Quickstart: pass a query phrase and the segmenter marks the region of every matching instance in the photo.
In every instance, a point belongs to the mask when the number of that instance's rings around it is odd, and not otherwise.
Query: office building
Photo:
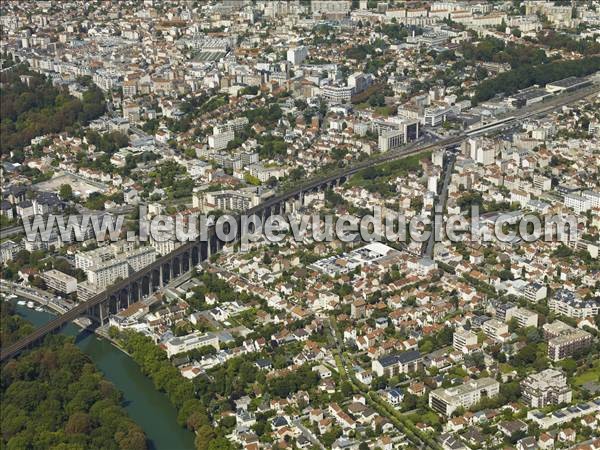
[[[404,135],[402,131],[398,130],[393,130],[389,131],[384,131],[379,135],[378,142],[379,151],[384,152],[394,150],[400,147],[404,144]]]

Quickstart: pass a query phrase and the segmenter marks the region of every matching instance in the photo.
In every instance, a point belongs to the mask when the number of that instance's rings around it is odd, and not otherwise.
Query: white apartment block
[[[584,402],[555,411],[544,413],[538,410],[532,410],[527,413],[527,419],[534,422],[543,430],[553,427],[569,423],[580,417],[597,414],[600,410],[600,398],[596,398],[588,402]]]
[[[313,14],[346,14],[350,12],[351,4],[352,2],[349,0],[311,0],[311,10]]]
[[[519,327],[537,327],[538,323],[538,314],[532,311],[528,310],[524,308],[519,307],[510,309],[506,312],[506,316],[505,321],[508,322],[513,318],[517,320]]]
[[[308,48],[305,46],[301,46],[297,47],[291,48],[287,50],[287,61],[294,65],[299,65],[307,58],[308,54]]]
[[[458,331],[454,332],[453,337],[453,348],[465,354],[469,353],[470,349],[474,348],[478,344],[478,339],[476,334],[467,330],[462,331]]]
[[[351,101],[353,93],[353,88],[346,86],[338,86],[329,85],[321,87],[321,95],[328,101],[332,103],[348,103]]]
[[[436,389],[430,393],[429,400],[429,407],[447,416],[451,416],[454,411],[461,407],[468,408],[474,405],[482,399],[498,396],[500,384],[495,380],[491,378],[482,378],[477,380],[473,380],[457,387]]]
[[[600,302],[594,299],[588,300],[584,300],[580,298],[573,292],[564,289],[560,289],[555,292],[553,297],[549,299],[548,304],[549,308],[555,313],[574,318],[576,319],[590,317],[594,317],[600,314]]]
[[[490,319],[484,323],[482,329],[486,336],[499,342],[505,342],[509,337],[508,326],[507,324],[496,319]]]
[[[540,283],[532,283],[525,286],[522,290],[523,296],[528,300],[534,302],[538,302],[543,299],[547,297],[547,287]]]
[[[125,253],[124,252],[124,256],[126,260],[130,267],[131,273],[136,272],[140,270],[154,262],[157,256],[157,252],[153,247],[149,246],[143,246]]]
[[[48,287],[65,294],[69,294],[77,291],[77,280],[76,278],[55,269],[51,269],[43,273],[42,277]]]
[[[204,192],[196,194],[193,198],[193,206],[199,208],[202,212],[206,212],[214,210],[233,211],[242,211],[257,205],[261,199],[258,195],[242,191],[228,190],[224,190],[222,191]]]
[[[249,125],[249,120],[245,117],[238,117],[227,122],[223,124],[217,125],[213,128],[213,134],[220,134],[224,133],[228,131],[233,131],[234,133],[238,133],[244,130],[245,127]]]
[[[200,332],[195,332],[193,333],[179,337],[174,337],[167,341],[163,344],[167,353],[168,357],[181,353],[207,346],[212,346],[219,351],[219,341],[218,336],[212,333],[205,334]]]
[[[576,213],[580,213],[588,211],[592,206],[592,200],[589,198],[582,195],[572,194],[565,194],[564,199],[564,205],[569,208],[573,209]]]
[[[348,77],[348,87],[352,88],[355,95],[362,92],[370,86],[373,82],[373,76],[370,74],[365,74],[361,72],[356,72]]]
[[[600,193],[592,191],[587,190],[582,192],[582,197],[586,198],[590,202],[591,208],[600,208]]]
[[[104,288],[113,284],[118,279],[126,279],[129,274],[129,266],[127,261],[118,259],[111,259],[87,270],[88,280],[89,283],[100,288]]]
[[[552,183],[551,179],[542,175],[537,174],[533,176],[533,184],[535,188],[540,190],[543,191],[547,191],[551,189],[551,183]]]
[[[493,164],[495,161],[495,149],[492,147],[478,147],[476,153],[476,162],[485,166]]]
[[[538,373],[529,375],[521,384],[522,396],[529,407],[536,408],[543,408],[549,405],[557,405],[563,403],[570,403],[572,398],[572,392],[568,385],[565,374],[559,370],[550,368]]]
[[[90,268],[114,258],[115,252],[112,246],[102,246],[90,251],[84,252],[80,252],[76,253],[75,258],[75,268],[81,269],[85,271]]]
[[[9,240],[1,243],[0,246],[0,261],[3,263],[10,261],[14,258],[19,251],[23,249],[23,244],[19,243]]]
[[[499,342],[505,342],[509,337],[509,332],[508,325],[505,323],[496,319],[490,319],[484,323],[482,328],[485,334],[489,337]]]
[[[208,137],[208,141],[209,147],[217,151],[221,150],[226,149],[229,142],[235,139],[235,134],[233,130],[225,130],[225,131],[214,134]],[[218,130],[214,130],[213,133],[214,133]]]

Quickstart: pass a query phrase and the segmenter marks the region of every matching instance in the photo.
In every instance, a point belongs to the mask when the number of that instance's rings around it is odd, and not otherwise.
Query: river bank
[[[144,431],[148,439],[149,449],[154,450],[194,450],[194,434],[177,424],[177,411],[170,402],[166,395],[156,390],[151,380],[144,375],[137,364],[122,349],[103,337],[98,336],[89,330],[81,330],[73,324],[68,324],[61,332],[67,335],[75,337],[75,342],[78,347],[91,358],[95,365],[116,388],[123,393],[123,406],[129,415]],[[49,321],[54,317],[52,313],[45,311],[37,311],[15,303],[17,299],[13,299],[17,313],[35,326],[39,326]]]

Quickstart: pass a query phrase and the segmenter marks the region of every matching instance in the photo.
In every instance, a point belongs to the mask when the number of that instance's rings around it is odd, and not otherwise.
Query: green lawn
[[[389,106],[385,105],[387,106],[376,107],[375,110],[376,113],[381,115],[387,117],[392,113],[393,109],[391,106]]]
[[[580,386],[588,382],[593,381],[600,382],[600,362],[596,362],[595,367],[586,371],[581,374],[576,376],[574,381],[576,386]]]

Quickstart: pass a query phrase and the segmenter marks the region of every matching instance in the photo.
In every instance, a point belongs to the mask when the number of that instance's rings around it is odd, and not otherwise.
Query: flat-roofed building
[[[557,405],[563,403],[570,403],[572,398],[572,392],[568,385],[565,374],[559,370],[550,368],[538,373],[532,374],[525,378],[521,384],[522,395],[524,400],[529,407],[538,408],[543,408],[549,405]]]
[[[461,407],[468,408],[474,405],[484,398],[490,398],[498,395],[500,385],[496,380],[487,377],[476,380],[473,380],[457,387],[436,389],[430,393],[429,400],[429,407],[447,416],[451,416],[454,411]]]
[[[219,350],[219,342],[218,335],[211,333],[206,334],[199,332],[195,332],[184,336],[174,337],[164,343],[163,346],[167,353],[168,357],[181,353],[207,346],[212,346],[218,350]]]
[[[90,284],[103,288],[111,285],[118,279],[126,279],[129,274],[129,265],[126,261],[119,259],[112,259],[97,265],[87,270],[88,280]]]
[[[571,91],[585,87],[591,84],[590,80],[586,78],[581,78],[573,76],[547,84],[546,88],[549,92],[553,93],[566,92]]]
[[[592,345],[592,335],[589,333],[583,330],[576,329],[571,332],[563,334],[549,340],[548,343],[548,356],[551,360],[556,361],[569,357],[586,349]]]
[[[485,334],[489,337],[499,342],[504,342],[510,337],[508,326],[507,324],[496,319],[490,319],[484,323],[482,328]]]
[[[466,354],[471,350],[477,346],[478,341],[477,334],[467,330],[462,331],[458,331],[454,332],[453,337],[453,348],[456,350]]]
[[[506,316],[505,321],[508,322],[514,318],[517,322],[520,327],[537,327],[538,323],[538,314],[525,308],[517,307],[510,311]]]
[[[48,287],[54,290],[65,294],[69,294],[77,291],[77,279],[69,275],[55,269],[51,269],[43,273],[42,278],[45,282]]]

